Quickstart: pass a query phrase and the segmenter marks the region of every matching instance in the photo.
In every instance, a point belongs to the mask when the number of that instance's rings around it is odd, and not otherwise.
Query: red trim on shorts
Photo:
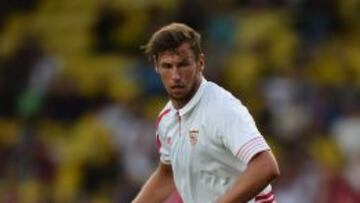
[[[274,192],[270,192],[267,194],[263,195],[259,195],[255,197],[255,202],[258,203],[271,203],[275,202],[275,197],[273,193]]]
[[[168,197],[166,201],[163,202],[166,203],[183,203],[183,202],[178,192],[176,191],[177,190],[173,191],[171,195]]]

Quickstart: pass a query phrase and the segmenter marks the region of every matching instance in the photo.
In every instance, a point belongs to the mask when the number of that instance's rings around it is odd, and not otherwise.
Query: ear
[[[155,72],[158,73],[158,64],[155,56],[153,56],[153,60]]]
[[[200,55],[199,53],[199,60],[198,58],[200,67],[201,72],[203,72],[205,68],[205,56],[202,52]]]
[[[154,61],[154,69],[156,73],[159,73],[158,66],[157,67],[157,63],[158,62]]]

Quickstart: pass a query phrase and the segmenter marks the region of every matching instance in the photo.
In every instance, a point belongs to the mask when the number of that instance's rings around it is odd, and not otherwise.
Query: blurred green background
[[[223,86],[229,90],[245,104],[253,115],[261,131],[271,145],[279,161],[282,175],[273,185],[278,203],[360,203],[360,0],[133,0],[0,0],[0,203],[19,203],[76,202],[85,203],[130,202],[158,162],[153,125],[158,113],[167,100],[166,94],[150,62],[144,57],[139,47],[145,44],[153,32],[163,25],[174,21],[187,23],[202,33],[206,56],[206,78]]]

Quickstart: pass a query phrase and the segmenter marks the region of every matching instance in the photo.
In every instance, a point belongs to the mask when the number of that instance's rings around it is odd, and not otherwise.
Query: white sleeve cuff
[[[255,155],[263,151],[271,150],[270,149],[270,148],[263,137],[261,136],[257,137],[256,137],[250,140],[242,146],[240,148],[236,154],[236,158],[237,157],[245,163],[247,164]]]
[[[168,165],[172,165],[171,164],[170,160],[168,160],[161,156],[160,159],[161,163]]]

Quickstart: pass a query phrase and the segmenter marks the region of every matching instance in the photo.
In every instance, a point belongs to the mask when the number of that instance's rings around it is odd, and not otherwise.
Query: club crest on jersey
[[[196,129],[190,129],[189,132],[189,139],[192,146],[196,145],[197,141],[198,141],[199,131]]]

